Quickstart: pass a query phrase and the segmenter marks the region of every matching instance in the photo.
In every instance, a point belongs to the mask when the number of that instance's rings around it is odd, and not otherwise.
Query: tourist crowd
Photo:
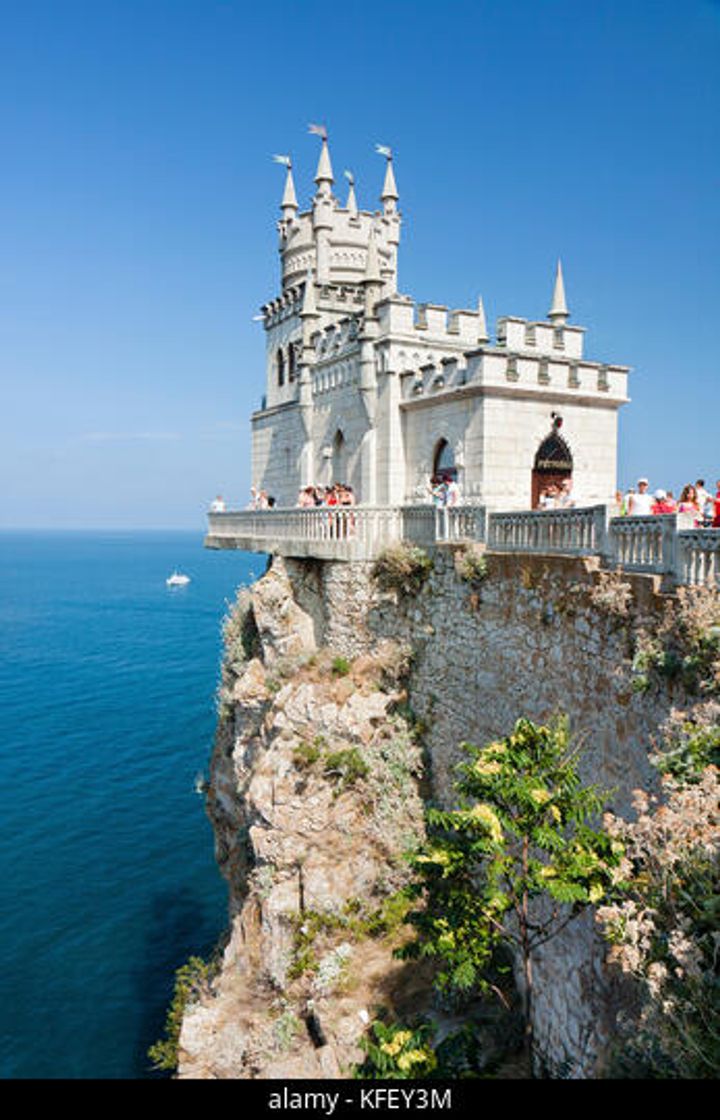
[[[644,477],[624,492],[618,490],[615,495],[615,516],[642,516],[672,514],[689,515],[695,527],[720,528],[720,479],[717,484],[714,496],[707,490],[703,479],[685,485],[677,499],[671,490],[659,488],[651,493],[649,479]],[[309,485],[300,489],[295,508],[338,507],[354,507],[357,501],[353,486],[337,482],[329,486]],[[452,473],[440,473],[430,477],[427,487],[432,503],[438,510],[460,505],[460,488]],[[540,492],[535,505],[536,510],[572,509],[576,504],[572,494],[572,482],[569,477],[560,481],[548,483]],[[267,510],[276,506],[276,499],[265,491],[252,487],[250,501],[246,508],[250,510]],[[210,512],[223,512],[227,507],[219,494],[210,505]]]
[[[576,505],[572,495],[572,482],[570,478],[565,478],[559,483],[550,483],[540,491],[536,507],[540,510],[546,510],[572,508]]]
[[[682,514],[691,516],[695,527],[720,528],[720,480],[716,485],[716,492],[714,496],[707,490],[703,479],[698,479],[695,484],[687,483],[676,500],[673,491],[660,488],[651,493],[648,478],[640,478],[635,487],[631,487],[623,494],[620,490],[616,494],[616,511],[618,516],[641,516],[671,514]]]
[[[343,506],[347,507],[356,505],[356,498],[352,487],[343,483],[336,482],[331,486],[308,485],[300,490],[296,504],[296,508],[332,507]]]

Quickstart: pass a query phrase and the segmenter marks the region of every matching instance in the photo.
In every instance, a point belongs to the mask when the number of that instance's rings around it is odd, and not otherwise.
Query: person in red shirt
[[[714,515],[712,525],[713,528],[720,528],[720,479],[717,483],[716,495],[714,499]]]
[[[676,507],[674,502],[669,501],[665,490],[657,489],[654,495],[655,500],[652,506],[652,512],[654,515],[661,514],[670,514],[676,512]]]

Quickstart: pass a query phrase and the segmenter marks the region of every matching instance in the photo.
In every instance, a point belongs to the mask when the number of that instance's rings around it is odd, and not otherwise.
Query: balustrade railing
[[[485,541],[486,510],[481,506],[449,506],[435,509],[435,540],[445,542]]]
[[[675,564],[675,544],[677,532],[676,516],[672,515],[656,516],[627,516],[614,518],[609,522],[608,537],[608,557],[616,566],[632,571],[662,573],[673,572]]]
[[[260,542],[355,542],[371,549],[386,541],[396,540],[401,536],[402,516],[399,507],[317,507],[305,509],[285,509],[233,511],[209,514],[209,532],[211,537],[251,539]]]
[[[720,588],[720,529],[696,529],[683,531],[678,534],[677,547],[676,576],[678,584],[701,585]]]
[[[584,555],[603,552],[605,547],[606,506],[584,508],[540,511],[501,512],[488,514],[487,546],[498,551],[511,551],[557,553]]]
[[[236,547],[271,551],[279,544],[298,548],[297,555],[315,555],[328,558],[375,558],[386,545],[402,540],[425,546],[441,543],[485,542],[494,551],[599,556],[608,567],[669,577],[679,584],[720,587],[720,530],[688,528],[688,518],[674,515],[607,518],[607,506],[597,506],[567,510],[488,512],[481,506],[434,507],[429,505],[390,506],[320,507],[304,509],[243,510],[209,514],[208,542],[220,547],[223,541],[237,541]]]

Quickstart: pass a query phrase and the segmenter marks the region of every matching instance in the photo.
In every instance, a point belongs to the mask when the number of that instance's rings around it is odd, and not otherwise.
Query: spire
[[[289,163],[287,173],[281,207],[283,211],[288,210],[297,211],[298,207],[292,171],[292,167]]]
[[[478,317],[478,342],[485,342],[489,341],[487,329],[486,319],[483,301],[481,295],[478,299],[478,309],[477,313]]]
[[[354,186],[354,177],[352,173],[346,170],[344,174],[349,183],[349,189],[346,208],[353,217],[357,216],[358,210]]]
[[[283,220],[290,220],[296,216],[298,206],[292,172],[292,165],[291,158],[286,155],[273,155],[273,161],[286,167],[287,171],[283,196],[280,204],[283,214]]]
[[[561,261],[558,260],[551,308],[548,314],[548,318],[552,321],[554,325],[561,326],[566,322],[569,315],[566,302]]]
[[[384,205],[384,209],[386,213],[395,211],[396,203],[399,197],[395,180],[392,161],[393,157],[391,149],[385,146],[376,144],[376,152],[386,157],[386,169],[384,182],[381,195],[381,199]]]
[[[334,180],[328,147],[327,131],[324,125],[315,125],[311,124],[309,127],[309,132],[315,135],[319,135],[322,140],[322,145],[315,178],[318,189],[318,194],[330,194]],[[327,184],[326,188],[323,184]]]

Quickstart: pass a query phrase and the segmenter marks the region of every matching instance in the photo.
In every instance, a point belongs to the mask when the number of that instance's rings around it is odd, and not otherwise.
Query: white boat
[[[190,583],[190,577],[184,574],[174,571],[166,580],[166,586],[184,586]]]

